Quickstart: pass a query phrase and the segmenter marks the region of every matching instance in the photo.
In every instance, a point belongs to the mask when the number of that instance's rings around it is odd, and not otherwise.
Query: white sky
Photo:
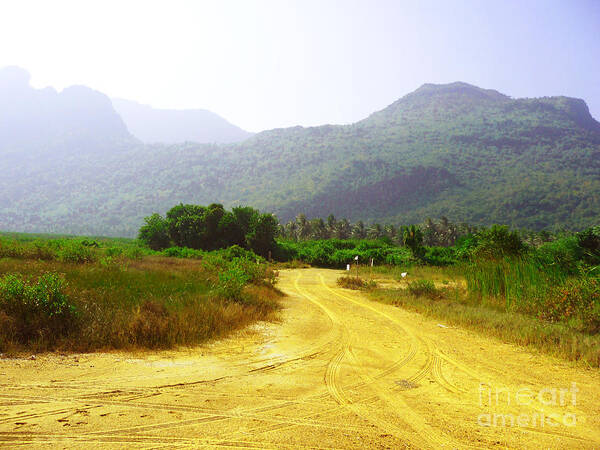
[[[287,126],[353,122],[359,120],[427,82],[464,81],[519,97],[563,94],[584,98],[597,119],[600,115],[600,0],[474,1],[311,0],[121,1],[0,0],[0,66],[17,65],[30,71],[34,87],[52,86],[58,89],[81,83],[110,95],[165,108],[206,108],[251,131]]]

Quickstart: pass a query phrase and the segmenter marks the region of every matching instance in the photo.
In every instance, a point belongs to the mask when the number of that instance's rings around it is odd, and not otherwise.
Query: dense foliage
[[[221,204],[212,204],[208,206],[180,204],[170,209],[167,213],[165,218],[156,213],[146,218],[145,223],[139,230],[139,239],[154,250],[161,250],[172,246],[176,247],[209,251],[236,246],[249,249],[260,255],[267,257],[275,248],[275,236],[278,230],[278,221],[272,214],[262,214],[258,211],[249,207],[236,207],[227,212]]]
[[[478,226],[499,223],[536,230],[561,227],[581,229],[597,224],[600,207],[600,125],[590,116],[584,101],[568,98],[512,99],[499,93],[460,83],[445,85],[426,85],[354,125],[280,129],[262,132],[241,143],[221,146],[192,144],[143,146],[133,141],[113,152],[73,152],[65,159],[53,144],[43,156],[26,156],[16,151],[4,153],[0,161],[0,229],[134,236],[145,217],[156,211],[164,214],[176,201],[198,204],[222,203],[227,207],[246,203],[275,213],[286,223],[302,211],[310,219],[331,214],[350,220],[393,224],[422,222],[427,217],[446,217],[455,222],[467,222]]]

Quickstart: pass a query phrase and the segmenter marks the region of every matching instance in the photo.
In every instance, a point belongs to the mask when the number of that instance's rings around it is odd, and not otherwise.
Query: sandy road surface
[[[459,329],[449,328],[394,307],[371,302],[356,292],[336,288],[337,271],[314,269],[281,271],[280,288],[288,294],[280,323],[263,324],[234,337],[192,350],[132,355],[120,353],[67,356],[48,355],[32,360],[0,360],[0,446],[13,447],[20,445],[52,448],[131,447],[215,447],[422,448],[505,447],[600,448],[600,372],[574,368],[565,362],[538,355]]]

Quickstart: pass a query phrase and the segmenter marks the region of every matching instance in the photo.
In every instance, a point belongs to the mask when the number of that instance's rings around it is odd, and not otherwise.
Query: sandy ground
[[[335,287],[335,281],[341,272],[318,269],[282,270],[280,287],[286,294],[281,322],[261,324],[227,339],[194,349],[160,353],[126,354],[46,355],[31,359],[0,359],[0,447],[26,446],[56,448],[256,447],[261,448],[311,447],[320,448],[493,448],[600,448],[600,372],[527,351],[472,332],[449,327],[395,307],[372,302],[359,293]]]

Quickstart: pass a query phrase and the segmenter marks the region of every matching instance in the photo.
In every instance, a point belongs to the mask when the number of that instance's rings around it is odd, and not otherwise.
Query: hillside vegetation
[[[210,204],[217,201],[228,207],[246,203],[275,213],[284,223],[303,212],[309,218],[331,214],[351,220],[394,224],[423,222],[425,218],[447,216],[451,221],[482,225],[501,223],[533,229],[565,227],[581,229],[597,223],[600,204],[600,124],[591,117],[584,100],[562,97],[514,100],[502,94],[463,83],[424,86],[364,120],[350,125],[279,129],[262,132],[240,143],[225,145],[180,144],[146,146],[132,142],[118,152],[73,152],[68,158],[56,157],[52,147],[44,158],[28,158],[22,154],[0,159],[0,169],[5,176],[0,180],[0,228],[10,230],[134,236],[144,218],[156,211],[163,213],[175,203]]]

